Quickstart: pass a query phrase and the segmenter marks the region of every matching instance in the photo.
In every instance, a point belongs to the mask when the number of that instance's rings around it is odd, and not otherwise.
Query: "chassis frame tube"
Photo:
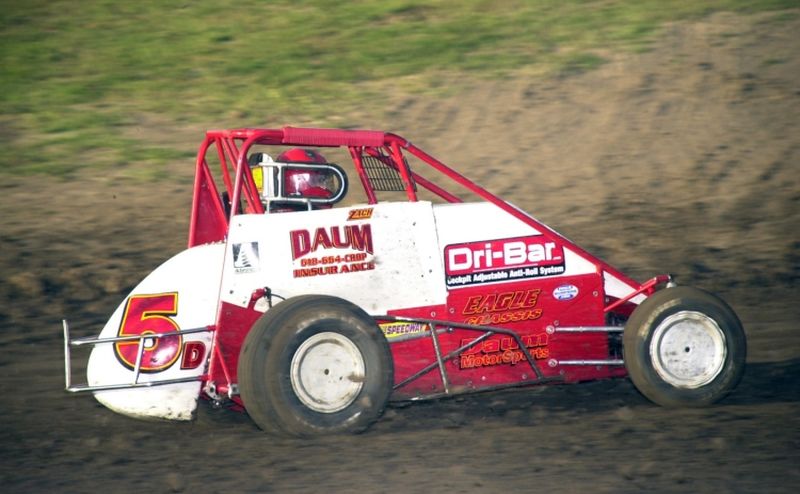
[[[535,380],[524,384],[534,384],[552,380],[546,378],[528,350],[521,338],[516,332],[508,329],[490,326],[473,325],[441,320],[385,315],[371,316],[377,321],[383,321],[417,323],[426,325],[426,332],[430,332],[436,356],[436,360],[425,366],[415,373],[393,387],[396,390],[438,367],[442,380],[446,395],[451,394],[448,386],[447,371],[444,364],[464,351],[480,343],[494,334],[502,334],[512,337],[525,356],[527,362],[536,376]],[[443,327],[447,330],[454,329],[464,330],[484,333],[473,341],[450,352],[446,355],[442,355],[437,336],[438,331],[437,327]],[[430,397],[441,395],[437,394]]]

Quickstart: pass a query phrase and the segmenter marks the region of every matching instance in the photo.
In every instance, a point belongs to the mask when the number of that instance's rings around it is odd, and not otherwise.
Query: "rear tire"
[[[631,379],[639,391],[650,400],[660,405],[672,407],[683,406],[693,407],[706,406],[723,398],[737,385],[743,374],[746,356],[746,341],[742,325],[734,312],[724,301],[712,294],[692,287],[673,287],[656,292],[637,307],[626,324],[623,337],[624,360]]]
[[[256,322],[245,339],[240,355],[238,370],[240,394],[248,413],[257,425],[267,432],[299,436],[363,431],[382,414],[393,386],[393,369],[391,355],[386,339],[372,318],[357,306],[345,300],[328,296],[304,295],[279,303]]]

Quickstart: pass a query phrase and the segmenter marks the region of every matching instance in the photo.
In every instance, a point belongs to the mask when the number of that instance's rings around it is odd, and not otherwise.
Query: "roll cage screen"
[[[595,262],[599,267],[634,287],[640,285],[611,266],[593,256],[531,216],[481,187],[400,136],[380,131],[289,127],[278,129],[255,129],[209,130],[199,149],[197,156],[188,246],[225,241],[230,217],[243,213],[264,214],[264,208],[247,162],[248,151],[255,145],[304,146],[348,149],[369,204],[377,204],[376,190],[385,190],[375,186],[385,182],[387,176],[370,173],[372,167],[383,165],[386,171],[396,175],[394,182],[412,203],[418,201],[417,185],[450,203],[464,202],[459,197],[412,171],[403,153],[411,155],[468,191],[537,230],[548,240],[556,241]],[[218,188],[207,159],[212,145],[218,157],[223,190]]]

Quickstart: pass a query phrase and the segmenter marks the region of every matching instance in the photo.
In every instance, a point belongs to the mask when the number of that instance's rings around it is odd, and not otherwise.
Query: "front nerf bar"
[[[89,337],[70,340],[70,329],[67,320],[62,320],[64,336],[65,380],[65,390],[73,393],[149,387],[171,384],[183,383],[204,380],[204,375],[191,377],[140,382],[140,370],[142,357],[145,350],[145,344],[146,340],[204,332],[211,332],[215,329],[211,327],[196,328],[157,334],[149,334],[101,338]],[[73,384],[71,368],[71,347],[121,342],[138,341],[138,348],[133,377],[131,382],[93,386],[89,384]]]

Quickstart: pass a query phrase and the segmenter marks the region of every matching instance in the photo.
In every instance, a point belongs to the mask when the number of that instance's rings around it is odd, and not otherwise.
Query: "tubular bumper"
[[[65,390],[72,393],[151,387],[156,386],[197,381],[201,381],[205,379],[203,375],[193,377],[140,382],[140,371],[142,356],[144,352],[146,340],[204,332],[212,332],[214,327],[195,328],[172,332],[156,334],[149,334],[134,336],[123,336],[108,338],[97,338],[93,337],[70,339],[70,329],[67,320],[62,320],[64,336],[65,382]],[[87,383],[81,384],[72,384],[72,378],[71,347],[76,347],[121,342],[138,341],[138,347],[137,357],[133,373],[133,379],[129,382],[93,386]]]

